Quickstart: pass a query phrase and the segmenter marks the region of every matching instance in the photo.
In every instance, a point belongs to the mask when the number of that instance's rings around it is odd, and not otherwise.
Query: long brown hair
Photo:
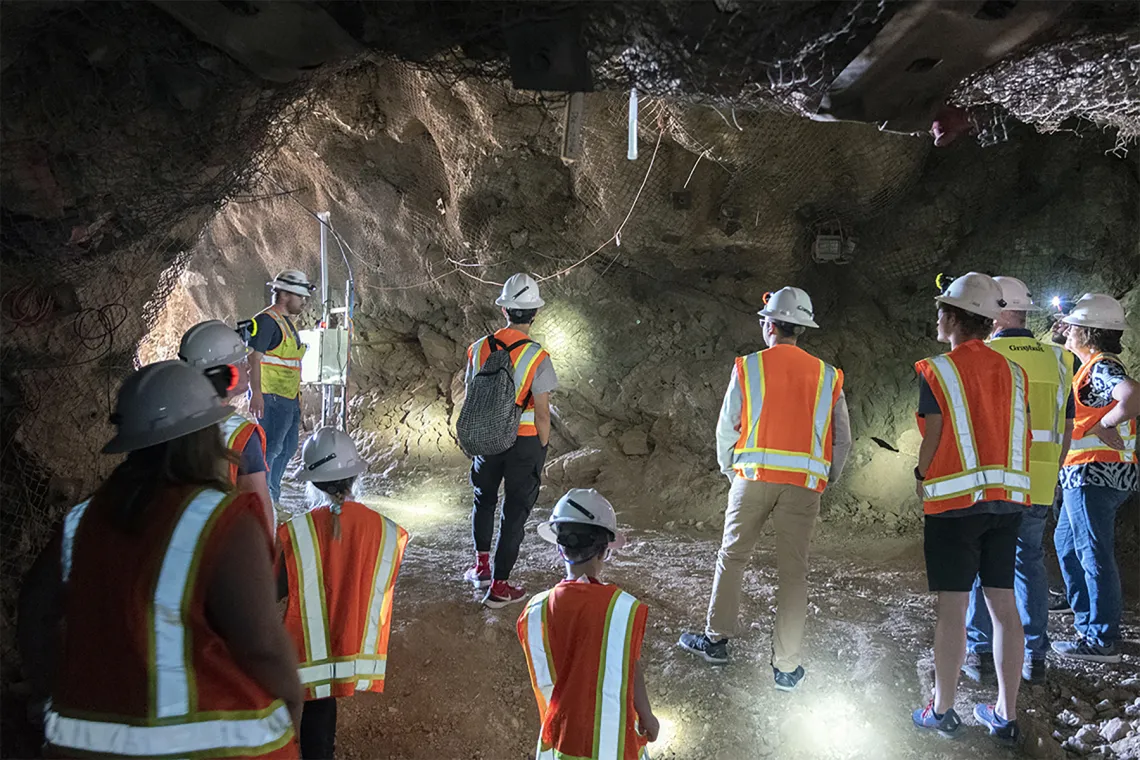
[[[96,497],[114,499],[114,522],[119,529],[128,532],[138,532],[146,510],[155,496],[161,489],[173,486],[197,486],[228,492],[234,488],[228,476],[228,467],[238,462],[238,456],[224,444],[219,426],[211,426],[164,443],[131,452],[97,491]]]

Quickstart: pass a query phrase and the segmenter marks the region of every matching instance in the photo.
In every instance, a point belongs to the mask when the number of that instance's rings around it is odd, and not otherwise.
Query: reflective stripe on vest
[[[218,717],[201,721],[192,711],[193,652],[187,648],[183,617],[194,582],[202,547],[202,537],[218,509],[230,503],[229,495],[203,488],[187,503],[173,530],[155,583],[150,644],[153,660],[149,665],[154,698],[154,717],[165,725],[148,726],[77,718],[50,710],[45,717],[45,738],[50,745],[92,753],[138,756],[202,753],[239,748],[268,751],[292,735],[292,720],[287,708],[278,700],[259,712],[235,712],[233,719]],[[65,521],[62,548],[64,581],[69,580],[77,530],[89,501],[72,509]]]
[[[369,690],[375,681],[383,681],[386,673],[386,654],[378,654],[385,607],[390,609],[395,583],[400,527],[383,516],[383,535],[371,584],[368,614],[358,653],[342,657],[331,657],[329,651],[329,625],[321,551],[311,512],[287,523],[291,541],[297,556],[299,599],[304,636],[305,658],[298,671],[302,685],[312,690],[317,699],[331,696],[331,683],[356,681],[356,690]]]
[[[526,642],[531,655],[528,659],[532,688],[540,702],[540,715],[544,715],[550,704],[555,678],[555,669],[544,634],[547,620],[547,602],[550,592],[546,591],[536,595],[528,602],[525,615],[526,635]]]
[[[301,359],[296,359],[284,358],[267,353],[262,355],[262,364],[266,364],[299,372],[301,371]]]
[[[90,503],[90,499],[72,508],[65,517],[63,532],[61,551],[62,578],[65,583],[69,580],[72,562],[74,542],[79,523]]]
[[[733,465],[746,469],[760,468],[805,474],[807,489],[818,490],[821,481],[825,483],[830,471],[830,463],[826,458],[825,446],[827,431],[831,421],[834,397],[838,374],[835,368],[822,361],[815,394],[812,428],[811,452],[802,452],[760,447],[758,441],[760,422],[765,400],[766,382],[764,377],[762,353],[754,353],[743,358],[740,382],[742,399],[742,423],[749,425],[744,447],[737,446],[734,450]]]
[[[239,748],[244,755],[252,749],[269,748],[291,731],[292,721],[287,707],[277,701],[273,706],[241,719],[196,721],[156,726],[139,726],[79,719],[48,712],[45,718],[45,734],[48,743],[58,747],[79,750],[99,755],[114,755],[136,757],[176,756],[197,753],[211,753],[220,749]]]
[[[1023,500],[1030,489],[1030,479],[1026,469],[1025,435],[1027,416],[1025,379],[1018,367],[1007,360],[1012,378],[1012,419],[1009,443],[1009,466],[994,466],[980,467],[973,427],[960,378],[956,367],[946,354],[928,360],[946,397],[962,468],[961,472],[939,478],[929,479],[923,482],[924,499],[932,500],[970,494],[975,501],[983,501],[985,488],[1003,487],[1011,491],[1011,498],[1016,501]]]
[[[618,590],[611,599],[606,618],[599,661],[592,758],[599,760],[620,760],[624,755],[627,718],[627,697],[630,684],[629,646],[639,602],[631,594]],[[542,594],[542,600],[533,599],[527,608],[527,650],[536,692],[544,695],[547,705],[556,679],[549,651],[546,618],[547,598]],[[563,758],[567,756],[551,748],[543,748],[540,734],[536,757]],[[540,632],[540,637],[533,634],[535,628]]]
[[[1113,448],[1104,444],[1099,437],[1093,435],[1073,440],[1070,447],[1070,451],[1106,451],[1121,454],[1135,453],[1137,449],[1137,436],[1130,423],[1124,423],[1117,429],[1122,436],[1124,443],[1123,450]],[[1121,428],[1126,428],[1122,432]]]

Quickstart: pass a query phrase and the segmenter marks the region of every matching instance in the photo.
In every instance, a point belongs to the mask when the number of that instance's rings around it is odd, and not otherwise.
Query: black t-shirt
[[[256,328],[256,334],[251,337],[248,345],[254,351],[264,354],[278,347],[283,339],[282,331],[273,317],[265,313],[255,316]],[[295,339],[299,341],[295,326],[288,317],[283,317],[291,330]]]

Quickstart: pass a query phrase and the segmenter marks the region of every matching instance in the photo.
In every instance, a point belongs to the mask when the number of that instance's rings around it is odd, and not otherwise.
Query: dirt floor
[[[909,711],[925,702],[931,684],[932,600],[925,588],[920,535],[851,534],[850,529],[823,524],[817,532],[811,576],[812,595],[806,645],[807,680],[795,694],[775,691],[768,662],[776,577],[771,537],[761,544],[745,577],[744,634],[733,642],[731,665],[716,669],[675,647],[679,633],[702,626],[719,536],[714,530],[681,526],[671,531],[634,523],[629,546],[611,562],[607,577],[649,605],[650,613],[642,660],[651,700],[664,728],[650,751],[657,760],[765,758],[1005,758],[1011,751],[992,744],[971,716],[974,702],[993,699],[995,689],[961,688],[957,708],[969,727],[956,742],[914,730]],[[342,758],[532,758],[539,724],[523,655],[513,627],[522,606],[487,611],[459,577],[471,559],[467,487],[461,478],[411,477],[400,486],[377,482],[363,500],[404,525],[413,535],[398,582],[386,694],[357,696],[341,702],[337,755]],[[1029,733],[1026,755],[1064,758],[1059,741],[1083,752],[1100,743],[1100,757],[1138,757],[1140,632],[1134,602],[1126,612],[1124,663],[1091,668],[1052,659],[1049,683],[1022,690],[1022,720]],[[554,551],[536,537],[533,528],[547,511],[539,507],[533,516],[514,578],[534,593],[559,581],[561,569]],[[1121,717],[1114,731],[1132,734],[1109,747],[1084,724],[1103,729],[1113,717]],[[1071,631],[1071,617],[1053,616],[1050,631],[1056,639]],[[618,504],[619,514],[653,515],[652,504]],[[1089,746],[1072,744],[1078,730]],[[539,504],[549,504],[555,495],[545,493]],[[285,499],[297,509],[298,493]]]

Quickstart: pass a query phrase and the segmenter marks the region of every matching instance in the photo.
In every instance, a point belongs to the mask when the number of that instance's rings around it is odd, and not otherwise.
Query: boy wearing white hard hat
[[[1140,413],[1140,383],[1131,377],[1119,356],[1122,335],[1127,326],[1123,306],[1108,294],[1085,294],[1063,321],[1069,325],[1066,346],[1083,362],[1073,381],[1076,416],[1072,443],[1061,471],[1062,506],[1053,538],[1078,636],[1076,640],[1055,642],[1052,649],[1062,656],[1093,662],[1118,663],[1122,660],[1119,646],[1122,599],[1119,573],[1114,552],[1114,524],[1117,511],[1130,495],[1140,490],[1140,466],[1137,459],[1137,417]]]
[[[1060,465],[1071,439],[1075,411],[1071,390],[1074,356],[1060,346],[1038,340],[1026,326],[1028,312],[1040,311],[1024,282],[1016,278],[1000,276],[993,278],[1000,286],[1005,305],[995,321],[993,332],[986,344],[1026,371],[1029,383],[1028,394],[1033,421],[1029,460],[1031,506],[1024,511],[1017,539],[1014,592],[1024,630],[1025,650],[1022,678],[1029,683],[1044,680],[1049,642],[1047,631],[1049,611],[1048,582],[1042,546],[1047,517],[1054,500]],[[967,656],[962,671],[971,681],[990,682],[994,674],[992,625],[979,578],[973,585],[967,617]]]
[[[478,589],[486,589],[482,604],[496,608],[525,601],[525,590],[508,582],[517,560],[526,522],[538,496],[551,431],[550,396],[557,386],[557,379],[550,354],[529,336],[538,310],[544,305],[537,281],[528,274],[520,273],[508,278],[496,302],[507,322],[505,327],[476,341],[468,348],[465,378],[467,396],[461,416],[465,419],[480,389],[484,381],[480,374],[493,352],[505,351],[507,361],[501,362],[513,379],[514,408],[518,410],[518,423],[511,422],[505,439],[474,455],[470,478],[473,489],[472,530],[476,556],[474,565],[467,569],[463,579]],[[491,549],[500,485],[505,490],[495,555],[492,563]],[[500,356],[490,366],[499,364]]]
[[[566,579],[552,589],[534,596],[518,619],[517,632],[525,654],[540,717],[537,757],[594,757],[609,760],[638,760],[647,741],[655,741],[660,727],[650,705],[639,662],[648,609],[630,594],[599,579],[610,551],[624,546],[625,538],[618,529],[613,506],[594,489],[571,489],[555,506],[550,519],[537,527],[541,538],[556,545],[566,568]],[[558,700],[551,699],[557,689]]]
[[[281,550],[277,597],[287,599],[284,621],[300,662],[298,671],[305,695],[299,738],[302,759],[334,757],[338,698],[361,692],[384,692],[391,614],[397,576],[409,535],[401,526],[353,499],[355,479],[367,469],[352,438],[341,430],[324,426],[313,433],[303,446],[300,480],[307,483],[311,511],[293,518],[277,530]]]
[[[300,270],[284,270],[266,284],[273,290],[273,304],[255,317],[250,338],[250,414],[261,422],[266,436],[266,461],[268,469],[268,489],[275,505],[280,501],[281,482],[287,465],[296,452],[299,442],[301,411],[300,379],[302,358],[306,350],[293,321],[304,311],[308,300],[315,288]]]
[[[1018,534],[1024,512],[1030,501],[1029,449],[1032,429],[1028,398],[1029,381],[1025,370],[983,342],[1006,307],[1002,286],[988,275],[971,272],[948,283],[936,300],[938,305],[937,340],[951,344],[951,351],[916,362],[920,382],[917,418],[922,437],[916,469],[916,492],[924,509],[924,550],[929,589],[937,595],[934,649],[935,671],[934,694],[927,706],[912,712],[914,725],[949,737],[961,732],[962,722],[953,707],[960,673],[966,654],[966,616],[972,589],[978,577],[993,626],[993,654],[998,684],[996,703],[975,705],[974,715],[998,742],[1013,745],[1021,739],[1015,711],[1024,657],[1024,636],[1013,592]]]
[[[841,371],[797,346],[799,337],[811,328],[818,328],[811,299],[801,288],[787,287],[766,296],[760,313],[766,349],[736,359],[718,421],[716,436],[717,461],[731,484],[704,632],[683,632],[678,645],[714,665],[728,662],[728,640],[737,633],[743,572],[766,522],[771,518],[776,531],[778,586],[771,663],[775,688],[784,692],[796,689],[805,676],[802,654],[808,599],[807,581],[809,548],[824,489],[840,477],[852,440]]]

